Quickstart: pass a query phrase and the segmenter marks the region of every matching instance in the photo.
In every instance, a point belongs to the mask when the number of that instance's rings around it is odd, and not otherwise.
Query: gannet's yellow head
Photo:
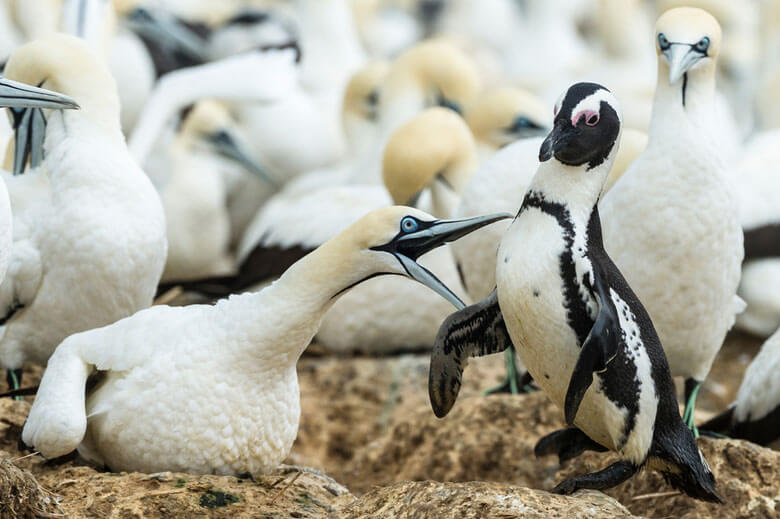
[[[229,109],[224,103],[213,100],[201,100],[189,109],[184,110],[180,122],[179,132],[176,139],[178,143],[186,147],[204,148],[208,151],[215,153],[238,164],[256,176],[269,185],[276,186],[276,182],[252,156],[247,150],[244,138],[239,127]]]
[[[501,87],[487,90],[481,93],[466,109],[466,120],[477,141],[498,149],[518,139],[545,135],[549,130],[549,109],[541,99],[527,91],[521,89],[509,87]]]
[[[372,121],[376,120],[378,114],[379,90],[389,70],[389,63],[384,61],[375,61],[363,67],[354,74],[346,86],[343,102],[343,118],[354,117]]]
[[[720,51],[722,34],[720,26],[713,16],[702,9],[686,7],[682,7],[668,10],[658,18],[656,25],[656,49],[659,56],[659,75],[664,69],[668,71],[670,85],[674,84],[689,72],[700,70],[714,73],[715,62]]]
[[[387,274],[403,275],[423,283],[459,308],[464,306],[461,300],[428,270],[418,264],[416,260],[423,254],[498,220],[513,217],[508,213],[481,216],[457,220],[439,220],[424,212],[410,207],[394,206],[373,211],[363,217],[334,238],[320,247],[318,254],[330,256],[336,264],[341,259],[351,277],[345,278],[346,288],[378,275]]]
[[[411,87],[420,90],[425,99],[426,106],[443,106],[461,113],[467,103],[471,101],[480,89],[480,79],[477,67],[471,58],[454,45],[443,39],[430,39],[417,44],[399,56],[391,67],[382,95],[391,96],[402,93],[404,89]]]
[[[72,98],[81,108],[79,115],[108,131],[121,132],[119,118],[120,105],[115,82],[106,65],[82,40],[73,36],[62,34],[55,34],[28,43],[16,49],[9,58],[4,71],[4,77],[11,80],[56,91]]]
[[[423,191],[430,188],[433,203],[433,213],[440,217],[449,216],[454,204],[477,166],[475,143],[470,131],[464,120],[454,112],[445,108],[435,107],[426,110],[397,129],[388,140],[383,157],[383,181],[396,204],[416,205]]]

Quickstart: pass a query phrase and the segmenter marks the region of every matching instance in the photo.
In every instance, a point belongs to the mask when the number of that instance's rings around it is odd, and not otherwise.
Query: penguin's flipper
[[[431,358],[429,376],[429,396],[433,410],[437,417],[442,418],[449,412],[456,400],[461,384],[462,373],[468,358],[502,352],[512,344],[498,303],[497,293],[495,289],[486,299],[465,308],[449,316],[441,326],[434,343]]]
[[[592,278],[599,306],[598,316],[582,346],[578,360],[572,373],[565,399],[564,411],[567,425],[572,426],[580,404],[586,392],[593,380],[593,373],[605,371],[609,362],[617,355],[621,333],[617,311],[610,295],[610,288],[607,284],[599,263],[592,261]]]

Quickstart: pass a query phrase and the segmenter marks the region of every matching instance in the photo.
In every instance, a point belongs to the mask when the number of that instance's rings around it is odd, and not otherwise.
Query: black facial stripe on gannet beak
[[[464,308],[464,304],[453,292],[432,273],[417,263],[417,259],[427,252],[443,245],[448,242],[454,241],[482,227],[501,220],[514,217],[509,213],[496,214],[456,220],[438,220],[426,222],[407,215],[402,221],[402,229],[390,242],[384,245],[370,248],[373,250],[387,252],[394,255],[406,272],[408,276],[427,286],[450,302],[457,308]],[[404,222],[408,219],[413,220],[414,225],[413,230],[404,230]]]

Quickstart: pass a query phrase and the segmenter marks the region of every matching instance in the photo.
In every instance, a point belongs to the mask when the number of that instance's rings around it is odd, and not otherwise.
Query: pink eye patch
[[[579,112],[572,117],[572,126],[576,127],[579,121],[584,117],[586,125],[591,126],[595,126],[599,121],[599,113],[595,111],[591,110],[584,110]]]

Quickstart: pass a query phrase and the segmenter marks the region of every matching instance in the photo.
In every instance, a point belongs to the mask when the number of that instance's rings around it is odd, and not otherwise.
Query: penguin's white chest
[[[565,249],[565,238],[555,218],[532,208],[525,211],[512,225],[502,241],[498,252],[496,276],[499,302],[507,328],[522,360],[538,383],[558,406],[563,406],[568,381],[575,365],[580,351],[574,330],[568,326],[562,279],[560,273],[560,257]]]

